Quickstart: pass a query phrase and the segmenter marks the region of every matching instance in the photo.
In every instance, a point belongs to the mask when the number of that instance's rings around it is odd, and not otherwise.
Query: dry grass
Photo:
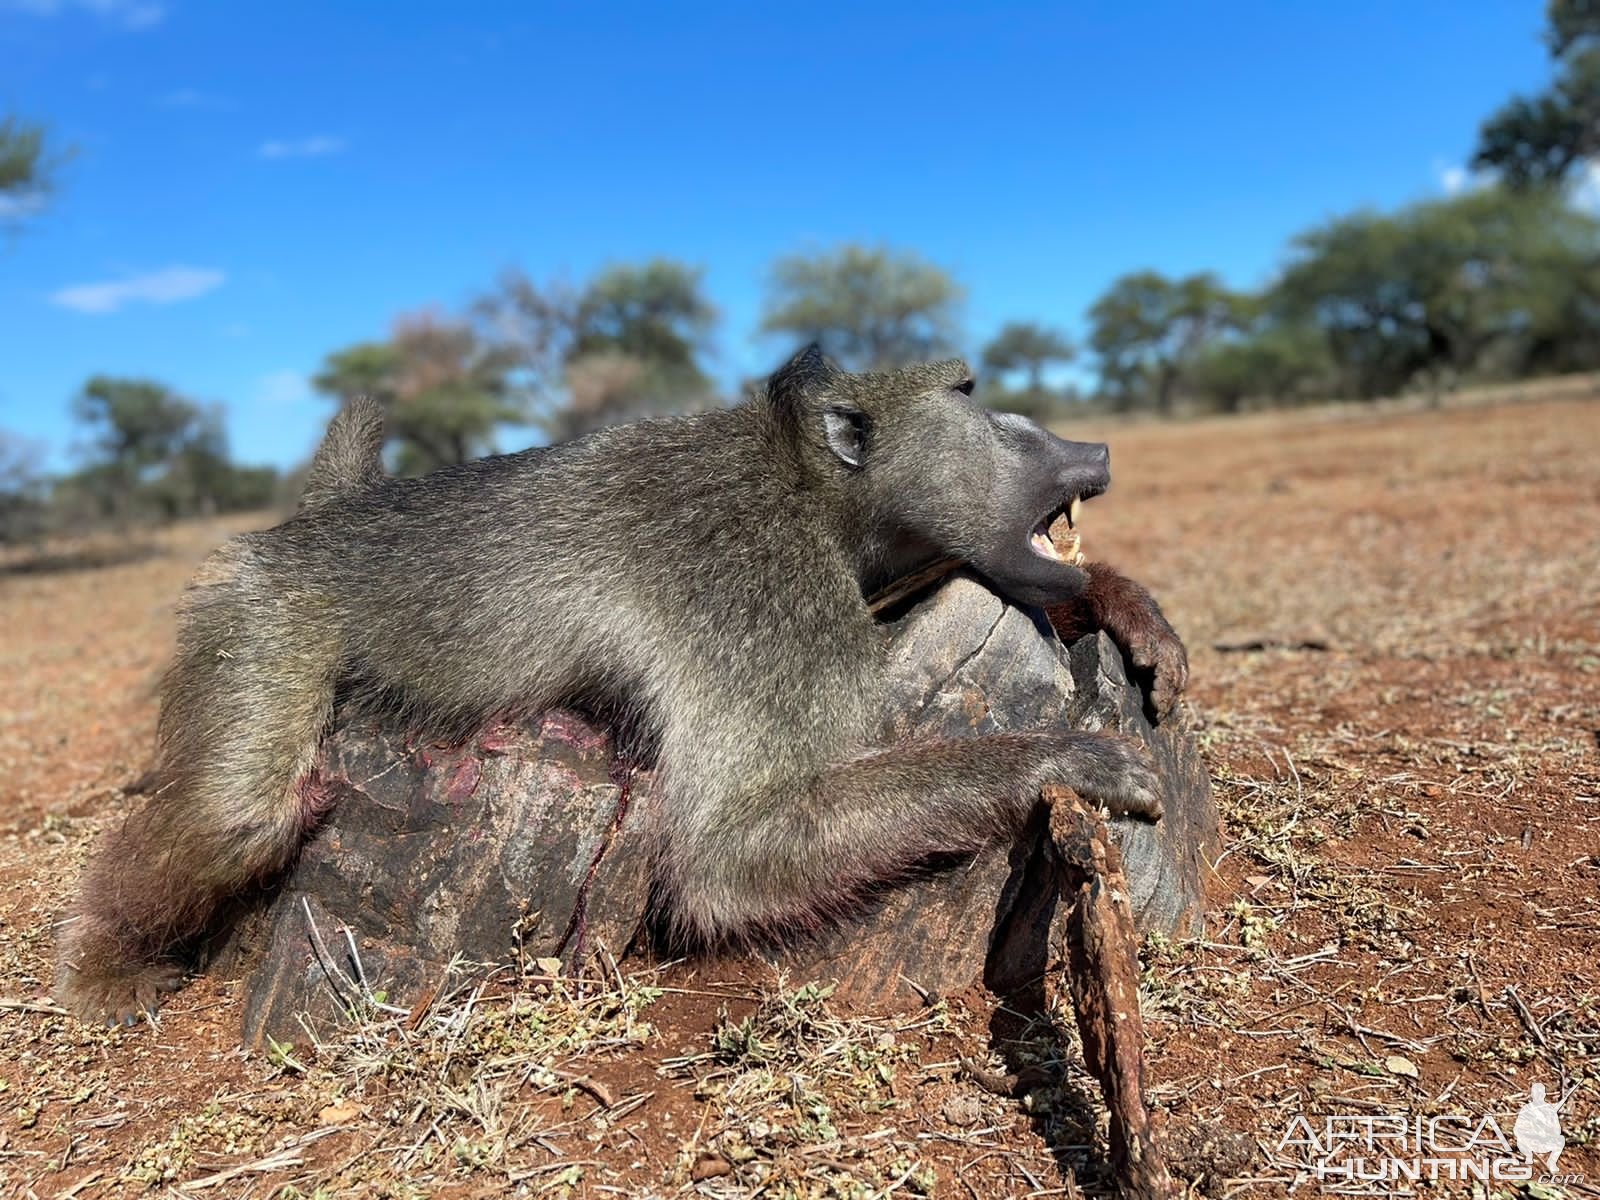
[[[1086,514],[1087,548],[1152,584],[1192,646],[1191,704],[1229,830],[1205,941],[1147,946],[1145,980],[1154,1094],[1181,1158],[1213,1195],[1318,1194],[1303,1147],[1279,1145],[1294,1113],[1494,1113],[1504,1126],[1536,1080],[1566,1092],[1564,1168],[1585,1178],[1541,1193],[1492,1184],[1482,1195],[1600,1195],[1600,933],[1600,405],[1570,396],[1432,411],[1318,413],[1105,429],[1115,449],[1117,487]],[[178,585],[221,526],[194,526],[161,535],[156,556],[103,567],[0,574],[0,664],[9,685],[0,716],[0,1046],[0,1194],[13,1195],[419,1196],[423,1195],[1024,1196],[1100,1190],[1104,1128],[1063,1014],[1027,1024],[976,993],[893,1019],[844,1012],[805,980],[762,988],[735,964],[627,974],[606,963],[580,981],[463,967],[415,1017],[378,995],[340,1033],[248,1059],[238,1052],[235,984],[209,976],[175,999],[158,1030],[83,1030],[38,1003],[51,969],[48,928],[95,833],[128,809],[119,787],[143,768]],[[963,1074],[960,1058],[1000,1060],[1029,1064],[1022,1101],[992,1097]],[[1214,651],[1214,643],[1324,641],[1327,650]],[[1197,1145],[1196,1130],[1243,1133],[1248,1156]]]

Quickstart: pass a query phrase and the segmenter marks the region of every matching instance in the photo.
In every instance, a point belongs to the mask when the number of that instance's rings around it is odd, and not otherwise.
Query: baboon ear
[[[831,404],[824,410],[823,417],[825,439],[830,449],[840,460],[853,469],[861,467],[864,460],[869,422],[866,414],[857,408],[839,404]]]
[[[798,400],[832,378],[836,370],[823,354],[818,344],[814,342],[801,350],[773,374],[768,383],[767,392],[774,399],[791,402]]]

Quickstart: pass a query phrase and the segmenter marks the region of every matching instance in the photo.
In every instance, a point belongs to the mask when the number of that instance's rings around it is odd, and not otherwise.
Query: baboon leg
[[[686,932],[708,939],[819,923],[846,907],[872,884],[892,879],[934,855],[970,851],[1016,835],[1037,804],[1044,783],[1062,783],[1118,815],[1133,814],[1157,820],[1162,812],[1158,785],[1144,750],[1131,740],[1099,733],[1049,732],[907,742],[828,767],[794,792],[772,788],[724,804],[707,828],[668,832],[667,881]]]
[[[185,968],[182,955],[211,924],[221,903],[286,866],[322,812],[308,773],[330,712],[337,653],[307,620],[296,598],[247,580],[248,571],[226,550],[206,565],[187,595],[177,655],[165,681],[159,729],[158,788],[146,805],[109,836],[87,869],[77,904],[63,926],[56,995],[84,1019],[131,1022],[155,1009],[158,993],[178,986]]]

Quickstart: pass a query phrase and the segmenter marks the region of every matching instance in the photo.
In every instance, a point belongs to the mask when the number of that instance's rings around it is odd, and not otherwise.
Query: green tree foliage
[[[1283,406],[1334,395],[1335,381],[1334,365],[1323,332],[1312,326],[1263,320],[1236,336],[1215,341],[1200,351],[1190,368],[1191,387],[1206,406],[1218,411],[1238,412],[1252,401],[1259,405]]]
[[[1024,373],[1029,390],[1039,391],[1043,389],[1043,373],[1052,364],[1070,362],[1075,355],[1075,348],[1065,335],[1036,323],[1013,321],[1004,325],[982,350],[982,362],[987,369],[1002,375],[1018,372]]]
[[[1251,300],[1224,287],[1212,273],[1200,273],[1176,280],[1150,270],[1127,274],[1115,281],[1090,310],[1090,345],[1099,358],[1102,391],[1120,408],[1152,408],[1164,414],[1170,413],[1197,357],[1211,343],[1250,320]]]
[[[575,307],[573,340],[568,361],[594,354],[623,355],[643,362],[700,373],[696,359],[718,316],[702,292],[703,271],[670,260],[656,259],[641,265],[616,265],[601,271],[582,293]]]
[[[1536,95],[1513,97],[1482,125],[1474,166],[1496,172],[1506,183],[1517,188],[1554,184],[1569,178],[1575,167],[1600,155],[1600,5],[1593,0],[1550,0],[1546,41],[1554,60],[1554,79],[1546,90]]]
[[[35,212],[50,189],[54,164],[47,156],[46,133],[43,126],[24,121],[14,116],[0,117],[0,222],[17,222]]]
[[[711,382],[700,364],[718,315],[704,295],[702,271],[671,260],[657,259],[642,264],[607,267],[579,291],[556,282],[541,286],[518,271],[504,276],[496,290],[474,307],[480,329],[515,363],[515,385],[527,402],[533,420],[553,439],[571,438],[607,425],[654,414],[700,409],[717,402]]]
[[[82,517],[176,517],[265,506],[271,500],[277,476],[273,469],[240,467],[231,462],[219,410],[197,405],[162,384],[149,380],[94,376],[74,400],[74,414],[90,436],[90,461],[84,469],[57,485],[57,505]]]
[[[1393,393],[1420,376],[1456,378],[1494,363],[1511,372],[1584,364],[1596,330],[1600,224],[1547,191],[1522,194],[1492,187],[1447,200],[1416,205],[1393,215],[1364,213],[1337,219],[1296,239],[1293,259],[1274,289],[1268,304],[1290,321],[1313,323],[1323,331],[1345,388],[1364,398]]]
[[[764,332],[788,335],[800,341],[818,341],[827,353],[852,369],[884,369],[949,353],[957,338],[962,288],[942,269],[909,252],[847,244],[821,254],[782,257],[774,264],[761,328]]]
[[[398,443],[396,469],[403,474],[421,473],[446,465],[459,464],[496,450],[495,436],[500,425],[523,423],[527,416],[526,407],[512,385],[513,358],[505,348],[485,341],[471,324],[424,313],[400,317],[388,342],[360,343],[329,355],[312,386],[342,402],[366,394],[385,407],[390,437]]]

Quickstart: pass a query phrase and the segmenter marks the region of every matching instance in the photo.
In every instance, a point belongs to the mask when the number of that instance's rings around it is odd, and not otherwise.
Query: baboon
[[[1155,672],[1162,705],[1182,687],[1182,647],[1147,595],[1102,568],[1068,566],[1044,535],[1051,520],[1109,485],[1107,447],[1061,440],[1024,418],[988,412],[971,399],[973,377],[959,360],[872,374],[846,374],[811,347],[777,371],[761,393],[734,408],[609,428],[565,444],[483,459],[418,478],[386,478],[379,467],[382,412],[359,402],[337,417],[311,468],[301,509],[278,528],[234,537],[199,568],[181,603],[177,652],[163,684],[154,793],[92,860],[61,940],[57,995],[77,1015],[132,1023],[182,980],[186,954],[229,898],[282,872],[328,806],[313,764],[337,700],[382,711],[437,739],[464,739],[492,720],[563,705],[610,716],[666,784],[653,855],[665,921],[685,941],[712,943],[815,925],[865,889],[929,858],[1016,835],[1050,781],[1066,785],[1117,814],[1159,819],[1158,789],[1143,748],[1116,736],[1058,729],[878,745],[887,647],[863,597],[935,559],[959,557],[1009,598],[1109,626]]]

